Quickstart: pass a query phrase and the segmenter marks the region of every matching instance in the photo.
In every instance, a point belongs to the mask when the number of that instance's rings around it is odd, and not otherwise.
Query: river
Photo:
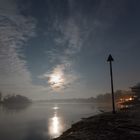
[[[91,116],[99,113],[100,112],[96,106],[96,104],[77,103],[71,104],[61,103],[51,103],[53,104],[47,103],[34,103],[29,106],[24,107],[20,108],[21,107],[14,108],[10,106],[11,107],[6,107],[0,106],[0,140],[47,140],[58,137],[59,136],[74,123],[78,121],[82,118]]]

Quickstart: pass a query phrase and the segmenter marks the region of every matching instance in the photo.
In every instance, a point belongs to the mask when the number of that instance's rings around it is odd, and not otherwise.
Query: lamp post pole
[[[114,61],[113,57],[110,55],[112,54],[110,54],[107,60],[108,63],[109,61],[110,68],[110,72],[111,82],[111,86],[112,100],[112,113],[115,114],[116,113],[115,108],[115,103],[114,92],[113,79],[112,65],[112,61]]]

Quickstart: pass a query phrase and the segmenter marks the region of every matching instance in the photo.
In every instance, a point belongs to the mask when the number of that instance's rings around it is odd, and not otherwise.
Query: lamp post
[[[111,86],[112,100],[112,113],[115,114],[116,113],[115,109],[115,105],[114,92],[113,82],[113,78],[112,65],[112,61],[114,61],[113,56],[112,58],[111,53],[108,57],[107,62],[109,62],[110,68],[110,72],[111,82]]]

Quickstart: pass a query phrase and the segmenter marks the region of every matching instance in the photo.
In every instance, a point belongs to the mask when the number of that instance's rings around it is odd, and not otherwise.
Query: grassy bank
[[[98,115],[83,119],[80,121],[72,125],[72,127],[65,132],[58,138],[54,139],[57,140],[110,140],[108,139],[113,140],[140,140],[140,114],[139,109],[140,111],[140,106],[136,106],[130,109],[118,111],[116,114],[112,114],[111,112],[105,113],[100,114]]]

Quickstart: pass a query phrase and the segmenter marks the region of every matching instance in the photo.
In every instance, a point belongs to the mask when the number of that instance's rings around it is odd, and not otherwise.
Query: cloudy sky
[[[114,82],[115,90],[120,89],[129,89],[130,86],[134,85],[140,81],[140,7],[140,0],[59,0],[0,0],[0,91],[4,94],[10,94],[12,93],[25,95],[34,99],[45,99],[82,97],[84,98],[93,96],[110,91],[110,87],[109,66],[106,60],[109,54],[111,53],[115,60],[113,64],[114,74]]]

